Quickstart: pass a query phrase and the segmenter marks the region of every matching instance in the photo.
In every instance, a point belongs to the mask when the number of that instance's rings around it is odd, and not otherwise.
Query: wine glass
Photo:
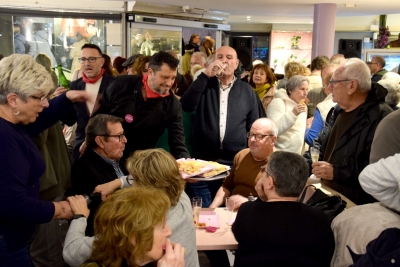
[[[310,148],[310,153],[312,160],[312,162],[318,162],[319,160],[319,156],[320,152],[319,148],[313,147]]]

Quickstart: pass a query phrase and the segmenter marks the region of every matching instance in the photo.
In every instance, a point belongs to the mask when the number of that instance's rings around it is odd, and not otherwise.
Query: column
[[[334,47],[335,26],[336,22],[336,4],[332,3],[327,4],[314,4],[314,21],[313,26],[312,49],[312,59],[320,55],[326,55],[329,59],[332,55],[337,53],[337,51],[333,51]]]

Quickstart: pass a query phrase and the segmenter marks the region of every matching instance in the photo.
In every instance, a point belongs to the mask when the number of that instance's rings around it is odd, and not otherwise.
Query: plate
[[[191,180],[200,181],[211,181],[215,180],[224,179],[229,175],[229,171],[227,171],[225,172],[220,174],[212,177],[208,177],[208,178],[196,176],[194,177],[190,177]]]
[[[198,160],[196,161],[203,162],[205,164],[210,165],[216,167],[218,165],[218,166],[222,166],[225,168],[222,170],[218,171],[215,169],[212,171],[214,172],[213,175],[205,175],[208,173],[203,173],[199,175],[197,175],[195,176],[206,178],[214,177],[218,175],[226,172],[230,170],[231,168],[230,166],[217,163],[218,162],[214,162],[210,163],[209,161]],[[213,165],[216,164],[218,164],[217,165]],[[213,163],[215,164],[212,164]]]

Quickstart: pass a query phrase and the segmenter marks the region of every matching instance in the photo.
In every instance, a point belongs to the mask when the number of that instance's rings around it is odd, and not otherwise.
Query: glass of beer
[[[194,197],[191,202],[192,206],[193,216],[194,223],[197,228],[198,225],[199,217],[202,205],[202,198],[200,197]]]

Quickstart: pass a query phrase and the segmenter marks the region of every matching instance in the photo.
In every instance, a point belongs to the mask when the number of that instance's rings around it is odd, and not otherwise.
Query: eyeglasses
[[[342,80],[332,80],[332,78],[329,82],[329,84],[333,86],[334,83],[344,82],[348,82],[352,80],[346,80],[348,79]]]
[[[86,62],[87,60],[89,63],[93,63],[99,58],[103,58],[101,57],[92,57],[86,58],[82,57],[84,58],[78,58],[78,61],[82,64]]]
[[[267,171],[267,168],[266,165],[260,167],[261,169],[261,173],[265,172],[267,176],[271,176],[270,175]]]
[[[269,136],[273,136],[275,135],[270,135],[254,134],[250,134],[250,132],[246,132],[248,133],[246,135],[248,139],[252,139],[250,138],[255,137],[256,140],[260,141],[266,137]]]
[[[118,141],[121,142],[123,141],[123,137],[125,137],[124,133],[116,135],[102,135],[100,136],[109,137],[114,137],[118,138]]]
[[[369,65],[373,64],[377,64],[379,63],[370,62],[366,63]]]
[[[41,97],[38,97],[33,95],[29,97],[32,97],[30,98],[36,99],[40,101],[40,102],[38,103],[43,104],[46,99],[47,99],[47,95],[45,95]]]

